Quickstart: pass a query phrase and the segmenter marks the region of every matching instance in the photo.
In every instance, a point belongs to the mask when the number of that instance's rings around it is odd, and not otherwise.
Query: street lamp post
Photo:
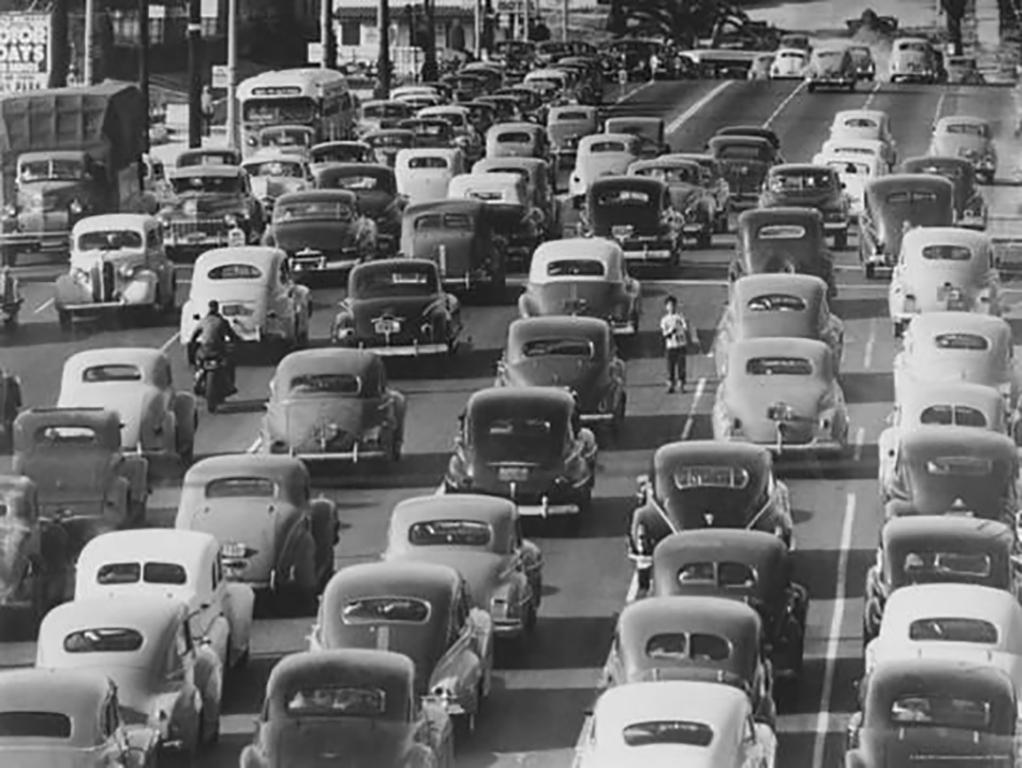
[[[84,12],[84,43],[83,80],[85,85],[91,85],[93,81],[93,59],[94,17],[95,13],[94,0],[86,0]]]
[[[138,74],[140,90],[142,94],[145,113],[149,120],[151,107],[149,81],[150,34],[149,27],[149,0],[138,0],[138,16],[140,45]],[[148,128],[144,133],[143,140],[145,151],[149,152],[149,133]]]
[[[200,148],[202,144],[202,88],[203,80],[201,68],[201,37],[202,25],[201,0],[189,0],[189,9],[187,29],[188,39],[189,101],[189,148]]]
[[[378,97],[384,99],[389,97],[391,85],[390,30],[389,0],[379,0],[377,16],[379,31],[379,44],[377,69]]]
[[[237,86],[238,31],[237,27],[238,5],[238,0],[228,0],[227,66],[226,111],[226,125],[228,146],[233,149],[238,148]]]
[[[424,21],[426,29],[426,37],[424,41],[424,60],[422,74],[422,81],[436,81],[439,75],[437,58],[436,43],[435,0],[423,0]]]
[[[331,0],[320,0],[320,30],[321,60],[320,64],[321,68],[328,68],[332,66],[333,62],[328,60],[328,56],[330,47],[331,23]]]

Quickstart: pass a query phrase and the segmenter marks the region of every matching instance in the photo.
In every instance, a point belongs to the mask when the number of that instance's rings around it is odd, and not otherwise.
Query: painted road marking
[[[161,352],[167,352],[174,342],[178,340],[179,336],[179,332],[175,332],[172,336],[165,341],[159,348]]]
[[[771,124],[787,106],[790,102],[794,100],[798,95],[806,86],[806,81],[802,80],[799,84],[789,95],[782,100],[767,119],[763,123],[761,127],[768,128]]]
[[[54,304],[54,299],[51,297],[37,307],[33,310],[34,314],[38,314],[44,311]]]
[[[936,123],[941,116],[946,98],[948,94],[948,90],[942,90],[935,109],[932,123]]]
[[[693,396],[680,439],[683,441],[688,440],[692,430],[698,405],[706,389],[707,380],[706,377],[701,377],[698,382]]]
[[[846,505],[839,547],[836,590],[833,612],[827,642],[824,679],[819,703],[814,740],[812,768],[823,768],[824,750],[831,723],[831,715],[829,708],[833,693],[836,661],[838,653],[846,602],[848,564],[851,546],[856,503],[856,496],[854,492],[848,492],[846,500]]]
[[[871,318],[869,326],[869,335],[865,345],[864,354],[863,367],[867,370],[871,369],[877,334],[877,325],[876,318]]]
[[[629,99],[650,86],[653,82],[647,82],[634,88],[630,91],[619,97],[615,100],[614,104],[620,104]]]
[[[870,108],[878,91],[882,82],[876,81],[869,92],[868,96],[863,104],[862,109],[865,110]]]
[[[715,87],[667,125],[666,130],[668,134],[673,134],[685,123],[693,117],[711,101],[726,89],[732,85],[734,81],[728,80]]]
[[[856,431],[854,440],[853,459],[856,463],[861,460],[865,441],[865,427],[859,426]]]

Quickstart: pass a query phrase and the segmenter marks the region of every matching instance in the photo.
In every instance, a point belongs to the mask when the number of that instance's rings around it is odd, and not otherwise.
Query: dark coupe
[[[599,177],[591,183],[586,196],[586,209],[583,215],[585,229],[594,236],[617,240],[621,245],[627,262],[650,263],[663,263],[675,268],[681,263],[683,216],[674,209],[671,193],[666,183],[654,178],[622,175]]]
[[[832,236],[835,249],[842,250],[847,246],[849,225],[849,207],[843,184],[834,169],[828,166],[805,164],[785,164],[775,166],[768,172],[759,202],[760,208],[772,208],[793,206],[814,208],[820,212],[823,218],[823,227],[826,234]]]
[[[770,167],[778,162],[776,147],[767,139],[754,136],[742,135],[727,136],[721,135],[710,139],[709,150],[720,165],[722,172],[730,187],[732,204],[735,210],[743,210],[756,206],[762,184]]]
[[[901,165],[900,172],[911,174],[931,174],[947,178],[953,185],[953,202],[958,226],[982,230],[986,230],[988,215],[987,205],[977,183],[977,175],[974,166],[967,158],[944,156],[928,156],[906,159]]]
[[[378,251],[382,256],[395,253],[400,235],[401,218],[406,202],[405,198],[398,194],[396,178],[393,168],[387,165],[370,163],[330,163],[316,172],[316,189],[338,189],[351,191],[357,199],[359,212],[376,222]]]
[[[828,284],[828,297],[832,298],[837,295],[837,285],[833,270],[833,258],[826,245],[823,216],[816,209],[800,207],[779,207],[748,210],[739,215],[735,258],[730,266],[729,277],[734,280],[743,275],[750,274],[789,272],[813,275],[823,279]]]

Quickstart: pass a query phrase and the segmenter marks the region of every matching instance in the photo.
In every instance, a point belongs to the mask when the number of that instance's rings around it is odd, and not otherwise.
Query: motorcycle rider
[[[208,304],[208,313],[197,325],[188,343],[188,361],[193,366],[204,359],[218,357],[223,359],[228,380],[228,391],[225,396],[237,393],[235,382],[235,366],[230,351],[230,345],[241,342],[240,338],[231,326],[220,313],[218,300],[210,300]]]

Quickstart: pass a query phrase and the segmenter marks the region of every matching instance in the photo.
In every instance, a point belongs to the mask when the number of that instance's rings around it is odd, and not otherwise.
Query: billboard
[[[51,64],[50,34],[51,24],[49,13],[36,13],[9,12],[0,14],[0,92],[5,93],[47,88]]]

